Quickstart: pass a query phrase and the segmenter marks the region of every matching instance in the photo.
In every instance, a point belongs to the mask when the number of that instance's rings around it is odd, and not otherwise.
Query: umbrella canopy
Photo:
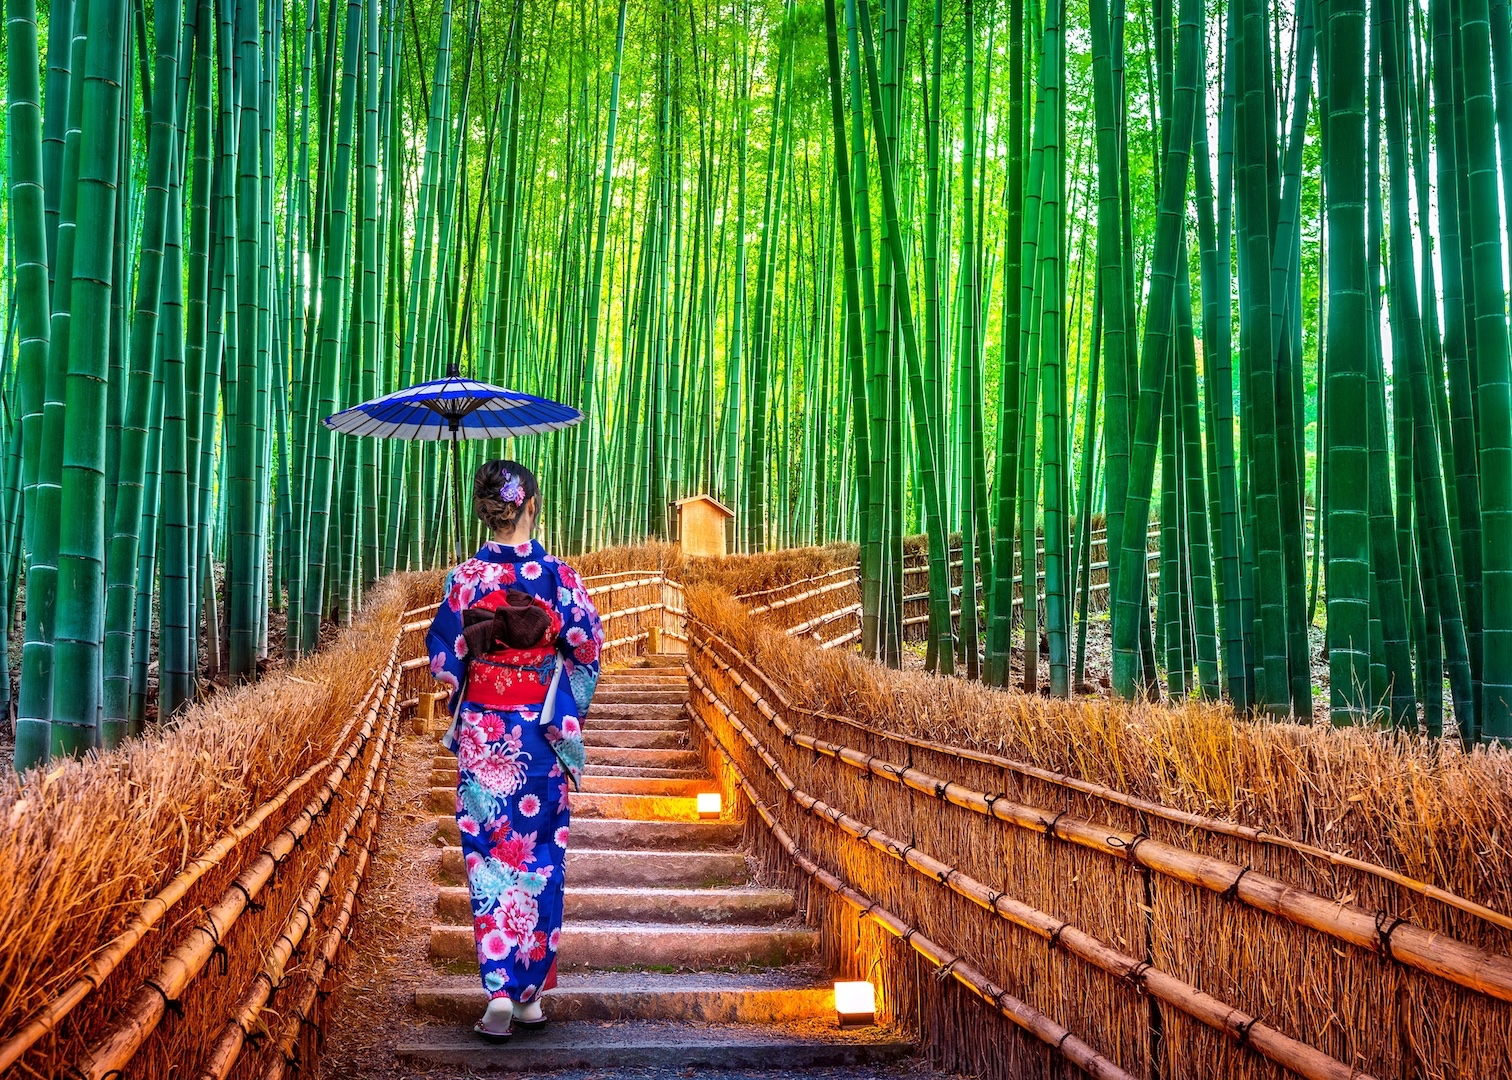
[[[455,522],[454,547],[458,562],[462,557],[462,539],[464,531],[462,481],[458,445],[461,440],[501,438],[543,433],[568,427],[583,421],[582,411],[557,402],[462,377],[453,369],[446,377],[406,388],[352,407],[322,420],[329,429],[352,435],[395,439],[451,442],[451,500]]]
[[[580,410],[557,402],[454,375],[412,386],[341,411],[322,421],[329,429],[353,435],[412,440],[491,439],[542,433],[575,425],[584,418]]]

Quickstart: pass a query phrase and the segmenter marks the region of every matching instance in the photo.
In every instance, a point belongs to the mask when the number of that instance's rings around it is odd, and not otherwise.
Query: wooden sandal
[[[512,1036],[513,1023],[502,1032],[493,1031],[484,1027],[481,1019],[473,1025],[473,1032],[487,1043],[498,1045],[507,1042]]]

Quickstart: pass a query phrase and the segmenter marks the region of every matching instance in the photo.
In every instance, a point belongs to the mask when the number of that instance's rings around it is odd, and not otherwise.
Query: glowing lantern
[[[875,1024],[875,987],[868,981],[841,981],[834,984],[835,1004],[839,1026],[843,1028],[869,1026]]]
[[[697,794],[697,809],[700,819],[717,818],[721,815],[722,802],[720,792],[702,792]]]

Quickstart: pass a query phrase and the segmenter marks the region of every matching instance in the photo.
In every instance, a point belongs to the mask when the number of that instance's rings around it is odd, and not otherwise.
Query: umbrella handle
[[[459,453],[460,426],[458,420],[452,419],[449,424],[452,433],[451,448],[453,483],[454,529],[454,548],[455,562],[459,564],[463,558],[463,519],[461,503],[462,492]]]

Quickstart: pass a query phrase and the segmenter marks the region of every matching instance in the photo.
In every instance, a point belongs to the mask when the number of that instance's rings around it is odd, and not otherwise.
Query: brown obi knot
[[[530,595],[519,589],[506,589],[502,603],[471,608],[464,612],[464,636],[470,656],[482,656],[503,649],[533,649],[543,645],[552,624],[551,615],[545,608],[535,603]]]

